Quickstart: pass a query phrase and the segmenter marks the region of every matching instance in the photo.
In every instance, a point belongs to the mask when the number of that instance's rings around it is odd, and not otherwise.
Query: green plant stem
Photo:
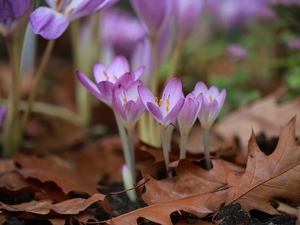
[[[209,140],[210,128],[204,128],[203,131],[203,135],[204,147],[205,159],[206,169],[208,170],[212,169],[210,157]]]
[[[36,96],[37,90],[39,85],[45,68],[49,60],[55,41],[56,40],[50,40],[48,42],[44,53],[40,64],[35,74],[33,83],[31,91],[29,95],[28,104],[28,106],[23,115],[21,123],[21,135],[25,129],[29,116],[29,115],[32,110],[34,100]]]
[[[188,135],[184,134],[181,134],[180,145],[180,159],[182,159],[186,158],[186,147],[187,143]]]
[[[10,61],[10,65],[12,72],[11,87],[9,92],[7,112],[7,115],[5,120],[3,140],[3,152],[2,156],[5,158],[9,158],[13,154],[17,147],[15,143],[16,131],[17,131],[16,126],[18,123],[18,108],[20,81],[20,53],[18,47],[20,46],[19,39],[17,39],[13,36],[10,35],[5,38],[8,51]]]
[[[135,161],[133,161],[132,156],[132,154],[129,148],[128,138],[126,132],[124,125],[123,125],[121,120],[114,110],[114,113],[118,129],[122,144],[125,161],[126,164],[132,176],[133,182],[134,184],[136,180],[135,173]]]
[[[177,42],[175,49],[173,53],[171,62],[172,62],[171,64],[171,68],[166,80],[165,81],[165,86],[169,80],[175,76],[176,71],[177,67],[180,57],[180,56],[184,42]]]
[[[78,125],[78,115],[74,112],[66,108],[50,104],[39,102],[33,102],[32,109],[31,111],[33,112],[40,113],[63,119],[70,122],[76,125]],[[24,111],[28,108],[28,104],[27,101],[19,101],[19,105],[18,107],[20,111]],[[8,105],[8,101],[6,100],[0,99],[0,104],[3,105]]]

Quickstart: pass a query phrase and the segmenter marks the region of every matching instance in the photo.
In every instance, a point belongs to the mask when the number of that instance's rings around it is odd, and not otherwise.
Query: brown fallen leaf
[[[220,136],[226,140],[232,140],[236,137],[238,137],[240,145],[240,149],[243,156],[247,159],[247,150],[248,138],[251,134],[252,129],[257,134],[263,133],[268,139],[278,136],[278,124],[286,124],[286,118],[291,118],[296,115],[300,113],[300,96],[288,102],[280,104],[277,103],[278,99],[284,94],[288,91],[287,87],[282,87],[273,93],[269,95],[262,99],[256,101],[249,105],[247,105],[235,112],[230,113],[228,116],[218,123],[213,127],[214,131],[218,133]],[[296,132],[297,136],[300,136],[300,119],[296,123]]]
[[[182,210],[186,212],[189,212],[201,218],[202,218],[212,212],[201,204],[197,198],[191,197],[187,197],[189,198],[180,199],[172,201],[165,203],[161,203],[142,208],[117,217],[110,220],[106,221],[108,224],[117,225],[130,225],[137,224],[137,218],[145,218],[151,221],[159,224],[168,225],[173,225],[173,224],[170,218],[170,213]]]
[[[247,165],[245,173],[241,176],[237,176],[229,169],[227,169],[227,179],[229,188],[226,203],[227,204],[238,202],[247,210],[256,209],[269,214],[276,214],[279,212],[271,206],[270,201],[275,198],[280,198],[287,199],[300,205],[300,183],[299,179],[300,175],[300,149],[295,140],[295,130],[296,116],[285,126],[280,128],[280,137],[275,151],[270,155],[266,156],[259,148],[256,142],[254,133],[252,133],[248,146],[249,154]]]
[[[238,173],[244,172],[244,169],[233,165],[220,159],[212,159],[213,166],[212,170],[208,171],[194,164],[187,159],[183,159],[170,164],[170,166],[175,167],[176,174],[173,178],[169,178],[161,180],[154,180],[149,174],[142,172],[144,179],[150,179],[150,181],[145,184],[145,192],[141,195],[144,201],[149,205],[172,201],[192,197],[196,198],[199,202],[212,211],[216,211],[219,207],[219,206],[225,202],[227,191],[227,183],[225,171],[225,164],[226,164]],[[189,202],[184,203],[189,205]]]
[[[37,157],[33,155],[29,156],[18,154],[13,158],[22,168],[18,171],[25,179],[32,178],[36,179],[43,183],[48,182],[53,182],[60,187],[63,192],[67,195],[73,191],[83,192],[89,194],[90,196],[98,192],[97,188],[102,188],[97,184],[89,181],[75,172],[62,167],[53,167],[47,160]]]
[[[63,202],[58,203],[54,204],[52,202],[45,200],[39,201],[35,201],[27,202],[15,205],[8,205],[0,202],[0,208],[1,210],[5,210],[11,212],[24,212],[41,215],[49,215],[47,214],[56,215],[75,215],[82,211],[83,211],[88,207],[94,203],[101,201],[105,201],[104,200],[106,196],[102,194],[98,193],[95,194],[88,199],[78,198],[70,199]]]

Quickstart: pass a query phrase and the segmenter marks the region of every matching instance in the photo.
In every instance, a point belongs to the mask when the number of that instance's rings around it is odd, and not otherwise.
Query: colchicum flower
[[[196,96],[202,94],[202,105],[199,112],[198,117],[199,120],[203,129],[204,145],[205,159],[206,167],[209,171],[211,168],[211,164],[209,156],[210,156],[209,143],[209,132],[212,125],[219,113],[224,103],[226,96],[226,91],[224,88],[219,94],[219,90],[216,86],[212,86],[208,89],[206,85],[202,82],[198,82],[195,87],[194,89],[194,93]]]
[[[35,34],[40,34],[44,38],[50,40],[56,39],[62,35],[69,25],[70,22],[79,18],[89,15],[98,11],[102,9],[110,6],[118,0],[45,0],[50,7],[41,6],[31,13],[30,20],[33,30]]]
[[[102,28],[103,45],[104,51],[102,54],[103,56],[110,55],[113,57],[120,54],[125,56],[126,58],[130,59],[132,55],[133,50],[137,43],[142,40],[146,36],[146,32],[143,26],[139,20],[128,12],[117,9],[110,9],[104,11],[101,28]],[[138,65],[143,65],[142,63]]]
[[[0,33],[4,35],[5,36],[12,32],[16,26],[18,22],[25,14],[29,8],[32,2],[32,0],[4,0],[0,1]]]
[[[151,36],[155,35],[160,32],[162,27],[164,23],[167,19],[169,14],[170,7],[169,2],[169,0],[131,0],[131,4],[133,7],[138,16],[145,25],[149,35]]]
[[[141,99],[147,110],[156,120],[162,127],[166,128],[177,116],[182,108],[184,103],[184,99],[182,89],[182,84],[179,78],[175,77],[168,82],[163,92],[161,100],[159,99],[153,95],[153,94],[146,86],[142,85],[138,86],[138,91]]]
[[[147,110],[155,119],[160,125],[161,129],[161,138],[166,169],[168,172],[169,156],[169,148],[170,150],[169,138],[167,130],[168,126],[174,121],[181,110],[184,104],[185,98],[184,100],[182,89],[182,84],[179,78],[173,77],[167,84],[163,92],[162,97],[159,101],[157,97],[154,97],[153,93],[145,86],[143,85],[138,86],[138,91],[141,99]]]
[[[140,80],[133,81],[134,76],[129,73],[127,73],[120,78],[117,82],[114,88],[113,92],[112,101],[112,105],[116,113],[120,118],[124,125],[126,129],[133,129],[138,120],[144,112],[145,108],[138,93],[138,86],[143,84]]]
[[[181,139],[180,142],[180,159],[181,159],[185,158],[186,154],[186,150],[187,138],[190,131],[192,127],[197,119],[202,102],[202,94],[195,96],[194,93],[191,93],[186,96],[185,100],[184,105],[181,110],[177,116],[177,120],[178,122]]]
[[[195,87],[194,92],[196,96],[202,93],[203,94],[202,99],[202,105],[200,109],[198,117],[203,128],[206,129],[210,128],[217,117],[224,103],[226,96],[226,91],[224,88],[219,94],[219,90],[216,86],[212,86],[208,89],[206,85],[202,82],[198,82]]]
[[[100,100],[106,104],[111,107],[112,105],[112,95],[113,89],[117,80],[123,75],[130,71],[128,60],[123,56],[120,55],[115,57],[109,67],[107,67],[101,63],[96,63],[94,67],[94,76],[96,83],[92,82],[83,72],[79,71],[76,72],[79,80],[87,90]],[[144,67],[141,67],[130,75],[134,76],[134,80],[138,80],[141,76],[144,70]]]
[[[195,96],[194,93],[191,93],[186,96],[184,104],[181,110],[177,116],[178,125],[179,125],[180,134],[186,136],[189,134],[190,130],[198,117],[199,111],[201,107],[202,103],[202,95]]]
[[[178,40],[178,42],[184,42],[189,36],[192,32],[193,30],[199,22],[202,10],[204,6],[204,0],[172,0],[174,13],[174,17],[176,30],[176,37]]]

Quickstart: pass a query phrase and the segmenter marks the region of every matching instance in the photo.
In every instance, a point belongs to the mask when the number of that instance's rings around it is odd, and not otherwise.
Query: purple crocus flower
[[[134,77],[129,72],[120,78],[117,82],[114,88],[113,92],[112,101],[112,105],[116,113],[120,118],[124,125],[126,129],[133,129],[136,123],[143,113],[145,108],[138,93],[138,86],[143,84],[140,80],[134,81]]]
[[[114,4],[118,0],[45,0],[50,7],[51,8],[42,6],[36,9],[30,16],[30,20],[34,33],[39,34],[44,38],[50,40],[60,37],[67,28],[70,22],[77,19],[91,14]]]
[[[161,29],[169,14],[170,6],[169,0],[131,0],[131,3],[135,11],[140,19],[144,24],[145,25],[149,35],[152,37],[154,36],[161,31]]]
[[[226,91],[224,88],[219,94],[219,90],[216,86],[212,86],[208,89],[206,85],[202,82],[198,82],[195,87],[194,92],[194,93],[197,97],[200,94],[202,94],[202,105],[199,112],[198,117],[200,121],[201,125],[204,129],[209,129],[217,117],[224,103],[226,96]]]
[[[133,52],[131,60],[131,64],[133,68],[137,68],[137,65],[143,65],[146,67],[145,72],[142,78],[140,79],[143,81],[144,85],[148,86],[150,85],[150,81],[152,77],[152,66],[153,60],[151,48],[151,43],[150,38],[146,36],[143,40],[141,40],[137,43]],[[171,23],[167,23],[163,28],[158,41],[158,50],[156,58],[157,58],[158,62],[158,67],[161,67],[167,59],[168,59],[172,52],[174,42],[173,37],[173,27]]]
[[[1,0],[0,3],[0,33],[1,33],[5,36],[9,33],[11,33],[15,27],[18,21],[22,18],[29,8],[32,2],[32,0]]]
[[[4,123],[5,117],[6,117],[7,109],[6,107],[2,106],[0,106],[0,129],[1,129]]]
[[[234,58],[237,59],[242,59],[247,58],[248,54],[247,50],[243,47],[239,45],[235,44],[232,44],[228,45],[228,46],[226,50],[228,54],[229,55]]]
[[[109,50],[113,56],[120,54],[124,55],[125,57],[130,58],[132,55],[133,50],[138,41],[142,40],[146,36],[146,32],[143,26],[139,20],[131,14],[121,10],[117,9],[109,9],[104,12],[102,23],[102,31],[104,48]],[[106,52],[103,53],[106,54]]]
[[[184,42],[189,36],[198,23],[201,15],[202,10],[204,6],[204,0],[172,0],[174,13],[174,17],[176,30],[176,37],[180,43]]]
[[[141,99],[146,108],[149,112],[157,121],[161,126],[166,128],[171,122],[175,119],[182,108],[184,103],[184,99],[182,89],[182,84],[179,78],[175,77],[170,80],[167,84],[163,92],[162,97],[159,101],[157,97],[154,97],[153,93],[145,86],[141,85],[137,88]]]
[[[124,56],[120,55],[115,57],[109,67],[107,67],[99,62],[94,65],[94,76],[96,83],[92,82],[83,72],[79,71],[76,72],[79,80],[87,89],[90,92],[96,97],[111,107],[112,103],[112,92],[116,82],[123,75],[130,71],[129,64],[127,60]],[[144,66],[132,73],[130,73],[134,80],[138,80],[141,76],[144,70]]]
[[[177,119],[180,131],[180,134],[186,136],[188,135],[190,131],[198,116],[202,103],[202,94],[201,94],[197,96],[196,97],[194,93],[191,93],[186,96],[185,100],[184,105],[181,110],[177,116]]]

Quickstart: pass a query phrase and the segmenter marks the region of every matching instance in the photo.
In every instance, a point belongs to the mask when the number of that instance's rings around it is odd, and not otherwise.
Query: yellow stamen
[[[167,101],[166,108],[167,113],[169,110],[170,103],[169,98],[166,98],[166,103]]]
[[[209,96],[209,101],[212,102],[213,100],[212,96]]]
[[[117,82],[118,78],[115,74],[114,76],[114,77]]]
[[[155,102],[158,103],[158,99],[159,98],[155,97]]]
[[[127,73],[129,72],[126,70],[124,70],[124,74]]]
[[[124,104],[125,103],[127,102],[127,98],[125,96],[123,99]]]
[[[158,104],[160,105],[158,106],[161,106],[163,101],[164,100],[160,99]]]

